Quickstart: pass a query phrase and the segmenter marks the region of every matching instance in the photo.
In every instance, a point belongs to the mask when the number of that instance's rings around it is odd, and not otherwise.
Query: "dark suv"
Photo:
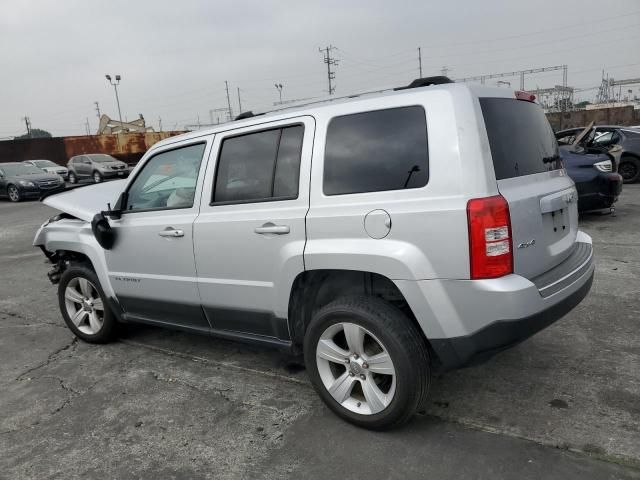
[[[67,165],[69,172],[69,183],[77,183],[80,179],[87,178],[92,179],[95,183],[99,183],[108,178],[126,178],[129,174],[129,169],[127,164],[109,155],[103,154],[87,154],[72,157],[69,161]]]
[[[587,148],[594,147],[602,147],[607,148],[614,145],[618,145],[623,149],[619,154],[619,163],[617,167],[617,171],[622,176],[624,183],[633,183],[640,180],[640,130],[628,127],[614,126],[608,126],[594,126],[592,134],[587,139]],[[584,127],[558,131],[556,137],[560,145],[572,145],[579,134],[586,128]]]

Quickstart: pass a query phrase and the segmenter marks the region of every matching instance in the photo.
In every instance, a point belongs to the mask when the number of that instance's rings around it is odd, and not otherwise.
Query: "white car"
[[[23,163],[29,164],[34,166],[48,173],[53,173],[61,176],[64,180],[68,180],[68,169],[55,163],[50,160],[41,159],[37,160],[32,160],[24,161]]]
[[[76,336],[91,343],[110,340],[121,322],[139,322],[270,346],[304,355],[308,374],[319,395],[336,414],[357,425],[377,430],[403,424],[426,402],[432,373],[480,362],[545,328],[575,307],[590,292],[594,269],[591,237],[578,230],[577,192],[560,161],[556,139],[543,111],[529,93],[459,84],[440,77],[419,80],[405,88],[293,107],[261,115],[243,114],[237,121],[167,139],[154,145],[136,166],[129,179],[72,190],[45,198],[44,203],[63,212],[42,226],[34,241],[55,265],[49,276],[57,286],[62,317]]]

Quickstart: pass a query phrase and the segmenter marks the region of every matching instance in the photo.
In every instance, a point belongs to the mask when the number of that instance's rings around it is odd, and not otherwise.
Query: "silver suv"
[[[67,164],[69,182],[74,184],[84,178],[89,178],[95,183],[99,183],[106,179],[117,178],[126,178],[129,174],[129,169],[127,164],[109,155],[103,154],[86,154],[72,157]]]
[[[528,337],[562,317],[583,299],[591,287],[594,269],[591,238],[578,230],[577,193],[560,162],[555,138],[543,112],[529,93],[456,84],[440,78],[419,80],[406,88],[296,107],[261,115],[246,114],[234,122],[172,138],[153,145],[127,180],[77,189],[48,197],[45,203],[64,212],[43,225],[34,240],[55,265],[49,276],[58,285],[59,305],[66,324],[78,337],[91,343],[111,340],[121,322],[140,322],[277,347],[304,355],[308,374],[319,395],[336,414],[358,425],[374,429],[392,428],[408,420],[426,401],[432,374],[480,362]]]

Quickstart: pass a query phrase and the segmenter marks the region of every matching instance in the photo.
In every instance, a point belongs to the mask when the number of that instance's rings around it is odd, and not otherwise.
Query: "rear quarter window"
[[[484,119],[497,180],[535,174],[562,168],[561,161],[544,161],[558,155],[558,145],[553,131],[541,107],[534,103],[515,99],[486,97],[479,100]]]
[[[410,106],[345,115],[333,118],[328,125],[325,151],[323,189],[325,195],[335,195],[417,188],[427,185],[429,174],[426,114],[421,106]]]

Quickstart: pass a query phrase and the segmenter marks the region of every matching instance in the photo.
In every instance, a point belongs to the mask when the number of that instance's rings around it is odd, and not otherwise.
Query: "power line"
[[[330,45],[323,49],[319,47],[319,52],[324,54],[323,60],[327,67],[328,91],[329,95],[333,94],[335,90],[335,86],[332,86],[332,80],[335,79],[335,72],[331,70],[331,66],[337,66],[339,61],[336,59],[331,57],[331,51],[337,48]]]

